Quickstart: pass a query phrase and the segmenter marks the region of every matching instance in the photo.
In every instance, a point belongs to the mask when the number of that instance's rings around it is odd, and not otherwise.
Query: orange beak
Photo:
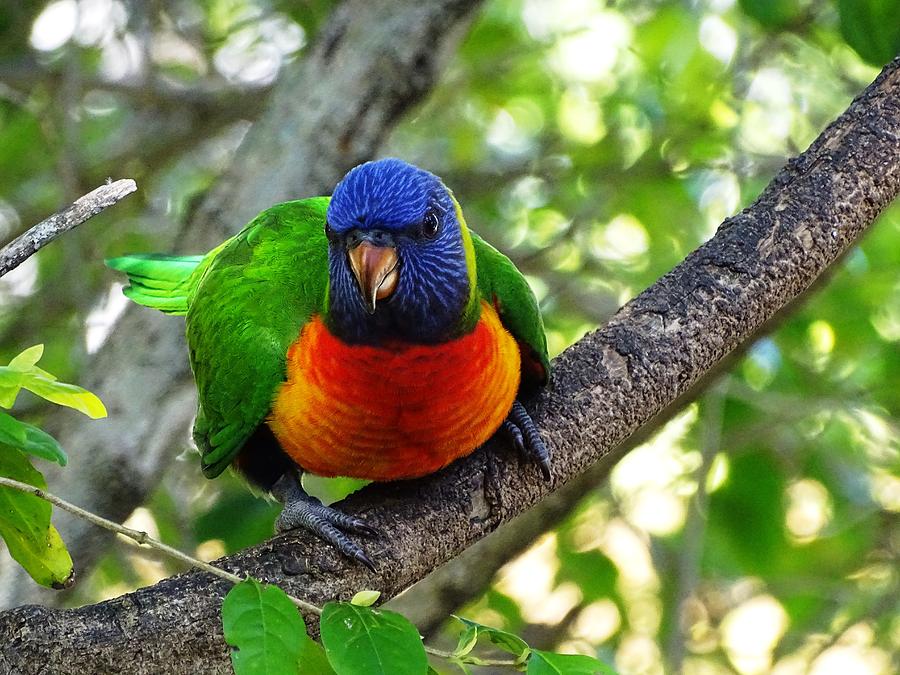
[[[376,302],[390,296],[394,291],[399,280],[399,260],[396,251],[393,247],[380,247],[364,241],[348,252],[352,270],[357,280],[365,301],[368,313],[373,314],[376,308]]]

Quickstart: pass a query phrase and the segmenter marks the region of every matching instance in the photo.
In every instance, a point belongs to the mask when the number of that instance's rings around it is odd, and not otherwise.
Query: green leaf
[[[527,643],[519,637],[509,632],[494,628],[454,615],[455,618],[466,626],[466,631],[460,639],[457,649],[468,647],[469,653],[479,637],[485,636],[500,649],[514,655],[521,660],[527,657],[530,649]],[[469,631],[475,631],[474,641]]]
[[[43,586],[57,590],[68,588],[74,581],[73,561],[61,537],[55,527],[51,523],[43,540],[17,539],[13,536],[3,535],[12,557],[25,569],[35,582]]]
[[[329,602],[323,609],[320,626],[322,640],[328,659],[335,671],[343,675],[423,675],[428,669],[427,657],[418,630],[402,615],[386,610],[361,607],[347,603]]]
[[[13,386],[0,384],[0,407],[9,409],[14,405],[17,395],[21,388],[19,385]]]
[[[335,672],[328,661],[323,647],[317,642],[307,637],[302,646],[299,658],[299,666],[298,675],[334,675]]]
[[[22,386],[48,401],[77,410],[94,419],[106,417],[107,412],[104,405],[96,395],[76,385],[58,382],[36,374],[29,373],[23,378]]]
[[[49,527],[52,507],[49,502],[34,496],[3,486],[0,490],[0,523],[6,520],[15,524],[18,529],[33,537],[38,537]],[[0,444],[0,476],[8,478],[40,488],[45,489],[46,483],[41,473],[31,465],[26,455],[17,449]]]
[[[42,357],[44,350],[44,344],[37,344],[25,350],[11,360],[7,367],[16,371],[25,372],[30,371]]]
[[[592,657],[583,655],[567,655],[537,650],[533,650],[528,662],[527,675],[616,675],[616,671],[610,666]]]
[[[18,394],[22,387],[23,373],[8,367],[0,366],[0,407],[7,408],[11,408],[14,404]]]
[[[67,456],[54,438],[37,427],[17,420],[6,413],[0,411],[0,442],[17,448],[27,453],[65,466],[67,462]]]
[[[305,472],[301,478],[302,486],[308,495],[316,497],[326,505],[329,505],[342,500],[349,495],[361,489],[373,481],[344,477],[326,477],[318,476]]]
[[[800,16],[801,8],[798,0],[739,0],[739,4],[745,13],[758,21],[767,28],[780,28],[794,21]]]
[[[362,607],[368,607],[374,604],[379,598],[382,592],[373,590],[363,590],[356,593],[350,601],[351,604]]]
[[[860,56],[871,64],[880,67],[895,57],[900,51],[900,0],[838,0],[841,31],[846,41]]]
[[[39,584],[53,588],[64,588],[70,584],[73,574],[72,561],[57,531],[50,523],[51,505],[43,499],[8,487],[0,487],[0,537],[5,541],[11,555],[29,574]],[[14,448],[0,444],[0,476],[6,477],[44,489],[46,484],[41,473],[32,467],[25,454]]]
[[[453,653],[453,657],[463,657],[469,654],[474,648],[477,643],[478,635],[478,629],[474,626],[466,626],[465,630],[460,636],[457,646]]]
[[[43,345],[35,345],[19,354],[6,366],[0,367],[0,406],[8,408],[12,406],[21,388],[25,388],[37,395],[53,403],[75,409],[94,419],[107,416],[106,409],[98,397],[84,389],[75,385],[58,382],[55,376],[39,368],[36,364],[43,354]]]
[[[252,578],[234,586],[225,597],[222,607],[223,626],[226,643],[236,648],[231,655],[232,662],[236,675],[267,675],[298,672],[298,664],[307,642],[311,641],[306,632],[305,625],[296,607],[282,590],[275,586],[261,584]]]

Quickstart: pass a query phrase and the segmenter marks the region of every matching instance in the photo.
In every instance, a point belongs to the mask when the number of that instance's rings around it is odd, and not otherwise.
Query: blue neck
[[[454,257],[461,263],[450,267],[411,244],[398,246],[401,262],[400,278],[396,290],[389,298],[379,301],[374,315],[368,313],[344,252],[333,248],[329,252],[330,279],[325,323],[333,335],[350,344],[381,345],[397,340],[415,344],[435,344],[455,339],[471,331],[479,318],[480,304],[471,301],[472,290],[465,269],[465,254],[460,241],[459,250],[442,251],[441,255]]]

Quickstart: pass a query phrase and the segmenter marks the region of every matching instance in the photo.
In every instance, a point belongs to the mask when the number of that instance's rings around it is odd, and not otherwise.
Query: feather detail
[[[108,267],[127,274],[130,285],[124,289],[124,294],[135,302],[171,314],[186,314],[189,304],[189,297],[194,285],[193,273],[203,260],[204,256],[172,256],[161,254],[143,254],[107,259],[105,262]]]
[[[519,386],[521,359],[516,340],[510,335],[491,306],[484,302],[480,319],[471,332],[455,340],[434,345],[395,344],[383,346],[348,345],[331,335],[318,316],[305,326],[287,354],[287,380],[277,392],[268,423],[287,454],[304,469],[321,476],[347,476],[377,480],[407,479],[430,474],[480,446],[499,428],[511,408]]]

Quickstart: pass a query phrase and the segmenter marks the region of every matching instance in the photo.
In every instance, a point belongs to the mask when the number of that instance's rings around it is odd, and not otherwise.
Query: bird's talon
[[[359,548],[352,557],[359,562],[367,567],[370,571],[374,573],[377,571],[375,566],[372,560]]]
[[[357,533],[372,537],[376,537],[381,536],[382,532],[378,529],[369,525],[363,521],[356,521],[358,522],[354,525],[354,529]]]
[[[550,482],[552,479],[552,471],[550,463],[549,458],[543,458],[539,463],[539,467],[543,478],[546,482]]]
[[[281,532],[302,527],[312,532],[339,550],[343,555],[358,561],[374,571],[374,564],[365,553],[345,532],[374,536],[380,533],[361,519],[341,512],[323,504],[317,499],[308,495],[301,487],[295,476],[285,475],[273,488],[272,492],[284,505],[282,512],[276,521],[276,531]]]
[[[516,450],[523,456],[527,457],[528,455],[523,436],[521,431],[515,423],[507,419],[502,423],[502,428],[509,437]]]
[[[503,423],[502,428],[510,437],[517,450],[527,459],[537,464],[544,480],[549,482],[552,478],[552,471],[550,461],[550,454],[529,414],[518,400],[514,402],[508,417]]]

